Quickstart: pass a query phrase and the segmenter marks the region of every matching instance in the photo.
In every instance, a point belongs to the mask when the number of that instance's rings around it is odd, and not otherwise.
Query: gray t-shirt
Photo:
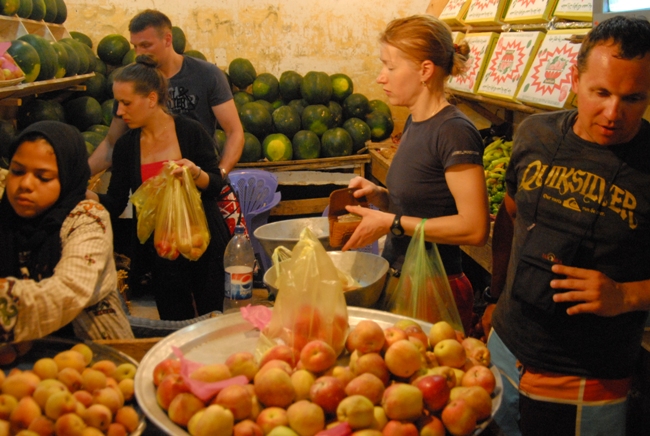
[[[483,145],[479,132],[467,117],[457,107],[449,105],[434,116],[422,122],[413,122],[410,116],[406,123],[399,147],[392,161],[386,181],[389,192],[390,212],[410,216],[430,218],[457,214],[455,201],[445,181],[445,172],[449,167],[460,164],[473,164],[482,165]],[[394,238],[389,234],[383,254],[393,266],[399,266],[410,241],[411,237]],[[459,247],[439,244],[438,247],[447,275],[462,273],[461,257]]]
[[[213,64],[193,57],[185,56],[181,70],[169,80],[168,90],[169,94],[168,108],[174,114],[184,115],[199,121],[212,137],[216,129],[216,119],[212,107],[224,103],[233,98],[231,89],[224,73]],[[118,104],[116,100],[113,107],[113,115],[117,117]]]

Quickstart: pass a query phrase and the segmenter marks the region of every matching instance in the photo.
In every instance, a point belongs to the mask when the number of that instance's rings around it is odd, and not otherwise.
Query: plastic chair
[[[273,173],[262,170],[249,169],[245,170],[234,170],[229,173],[229,177],[233,188],[238,196],[248,229],[249,235],[255,254],[260,260],[262,269],[265,271],[272,266],[271,259],[267,256],[258,240],[254,237],[254,231],[259,227],[267,223],[270,214],[270,210],[280,202],[281,198],[281,193],[276,191],[278,185],[277,178]]]
[[[354,249],[351,251],[357,251],[369,253],[377,255],[379,255],[379,245],[377,240],[366,246],[357,248],[358,249]],[[329,208],[329,204],[325,209],[322,215],[322,216],[326,217],[328,216]],[[369,206],[376,209],[373,205]]]

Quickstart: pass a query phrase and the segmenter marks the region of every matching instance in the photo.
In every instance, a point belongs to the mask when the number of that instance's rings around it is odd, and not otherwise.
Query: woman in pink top
[[[113,92],[118,105],[117,116],[121,117],[130,129],[116,143],[113,155],[113,163],[111,180],[106,194],[89,193],[89,197],[97,198],[115,218],[122,212],[128,201],[130,192],[135,192],[142,182],[160,171],[165,162],[172,161],[188,169],[200,191],[211,235],[211,240],[207,250],[199,260],[191,262],[181,257],[171,261],[158,257],[153,247],[153,236],[145,243],[146,255],[152,261],[152,287],[161,319],[180,320],[222,309],[224,290],[223,254],[230,235],[217,206],[217,198],[225,182],[219,168],[213,140],[198,121],[185,117],[168,114],[166,104],[167,94],[167,81],[156,67],[156,62],[148,54],[136,57],[136,62],[125,67],[114,77]],[[131,261],[140,262],[146,259],[136,258]],[[177,169],[176,174],[180,176],[182,169]]]

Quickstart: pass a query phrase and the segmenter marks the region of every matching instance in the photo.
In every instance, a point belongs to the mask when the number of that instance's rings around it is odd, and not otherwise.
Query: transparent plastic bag
[[[179,254],[190,260],[198,260],[206,250],[210,240],[210,235],[200,195],[188,170],[184,167],[181,181],[170,173],[179,166],[173,162],[169,162],[163,170],[166,181],[156,213],[156,221],[154,233],[154,246],[159,256],[171,260],[175,260]]]
[[[457,330],[464,331],[458,310],[436,244],[432,244],[432,248],[428,251],[425,246],[424,225],[427,219],[423,219],[418,225],[408,247],[398,283],[388,302],[386,309],[390,312],[411,317],[432,323],[440,321],[447,321]]]
[[[299,241],[292,250],[291,257],[281,262],[283,266],[277,277],[278,293],[270,323],[262,333],[256,352],[258,356],[275,344],[283,343],[291,347],[298,353],[309,341],[317,339],[325,341],[332,346],[338,355],[343,349],[349,328],[346,303],[337,270],[321,243],[307,227],[301,233]]]
[[[137,223],[137,237],[143,245],[149,238],[154,230],[156,222],[156,213],[158,206],[162,199],[162,195],[163,189],[166,185],[167,177],[169,171],[165,165],[161,173],[148,179],[131,195],[130,200],[136,209]]]

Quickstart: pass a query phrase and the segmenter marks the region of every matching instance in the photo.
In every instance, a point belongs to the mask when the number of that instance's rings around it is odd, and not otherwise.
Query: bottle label
[[[246,300],[252,298],[253,278],[252,268],[244,266],[233,266],[225,269],[225,297],[230,299],[239,300]]]

